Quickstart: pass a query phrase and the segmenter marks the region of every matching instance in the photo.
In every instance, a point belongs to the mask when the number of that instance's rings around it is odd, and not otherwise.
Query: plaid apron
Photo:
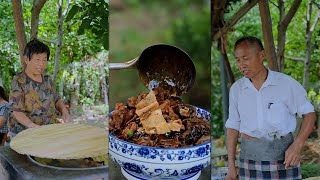
[[[256,180],[271,180],[286,179],[295,180],[302,179],[301,175],[300,164],[298,166],[292,167],[285,169],[284,160],[284,154],[287,149],[293,142],[293,137],[291,133],[279,139],[275,139],[271,141],[264,139],[241,139],[240,151],[239,172],[239,180]]]

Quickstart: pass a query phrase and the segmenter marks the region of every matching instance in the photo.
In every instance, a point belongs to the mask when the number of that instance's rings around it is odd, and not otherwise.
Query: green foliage
[[[124,4],[125,4],[131,7],[139,9],[140,8],[143,6],[147,6],[147,7],[152,8],[164,7],[169,11],[176,11],[178,7],[179,8],[184,9],[190,7],[190,5],[195,6],[202,7],[209,4],[210,1],[208,0],[200,0],[196,1],[192,0],[176,0],[168,2],[169,1],[151,1],[133,0],[123,0]],[[143,2],[143,5],[142,4]]]
[[[104,48],[107,49],[109,48],[109,25],[108,21],[109,13],[109,3],[104,0],[86,0],[88,1],[84,1],[78,2],[72,6],[66,18],[66,21],[70,21],[73,20],[71,24],[71,26],[75,24],[75,23],[79,23],[80,24],[77,30],[77,34],[82,36],[85,32],[87,30],[94,34],[97,38],[99,43],[103,44]]]
[[[171,29],[171,42],[186,51],[191,57],[196,68],[196,81],[193,87],[190,91],[191,95],[185,98],[189,103],[194,104],[198,104],[204,108],[209,109],[210,105],[210,99],[209,101],[210,93],[210,43],[210,11],[208,6],[204,6],[196,11],[199,12],[195,14],[193,10],[187,9],[184,10],[184,16],[176,20]],[[194,13],[192,16],[189,15]]]
[[[211,64],[211,123],[211,131],[214,138],[216,138],[221,137],[224,133],[224,123],[223,117],[222,96],[222,91],[220,75],[220,71],[218,55],[219,53],[216,47],[212,47]]]
[[[8,93],[10,90],[10,86],[12,77],[14,76],[16,72],[20,70],[20,64],[18,50],[18,44],[15,42],[16,38],[13,18],[12,16],[13,12],[12,8],[12,4],[1,0],[0,5],[0,17],[2,24],[1,23],[0,34],[1,32],[0,41],[0,76],[4,82],[4,86]]]
[[[315,89],[310,89],[308,92],[308,97],[313,105],[314,105],[316,111],[320,112],[320,89],[319,87],[317,92]]]
[[[302,177],[303,179],[307,178],[312,177],[320,176],[320,165],[318,164],[303,164],[301,167],[301,171]]]
[[[93,59],[86,60],[82,62],[74,62],[62,70],[62,75],[59,80],[59,87],[63,86],[63,92],[59,93],[64,95],[64,100],[69,103],[71,99],[71,94],[75,93],[79,95],[79,101],[84,105],[93,105],[99,103],[100,98],[101,82],[107,73],[106,62],[102,60],[91,58]]]

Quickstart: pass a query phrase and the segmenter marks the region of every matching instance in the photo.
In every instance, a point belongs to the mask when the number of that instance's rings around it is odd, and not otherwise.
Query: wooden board
[[[76,159],[83,158],[100,156],[108,153],[108,148],[107,133],[106,129],[100,128],[93,126],[86,125],[80,124],[52,124],[50,125],[46,125],[39,128],[34,128],[25,130],[16,135],[10,142],[10,147],[18,153],[33,156],[44,158],[59,159]]]

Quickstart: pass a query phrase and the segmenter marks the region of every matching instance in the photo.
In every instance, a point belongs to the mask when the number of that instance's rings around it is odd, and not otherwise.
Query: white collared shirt
[[[268,77],[259,90],[256,89],[249,79],[244,77],[235,82],[230,89],[229,104],[229,117],[226,123],[226,128],[231,128],[239,131],[240,132],[256,138],[262,138],[273,139],[275,135],[278,137],[283,136],[295,130],[296,126],[296,114],[300,117],[305,114],[312,112],[314,112],[314,108],[307,98],[307,93],[299,82],[287,75],[278,72],[272,71],[268,69]]]

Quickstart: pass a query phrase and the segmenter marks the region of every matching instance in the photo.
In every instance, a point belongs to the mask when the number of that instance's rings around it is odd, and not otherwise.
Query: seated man
[[[70,122],[70,115],[62,100],[57,93],[54,85],[48,75],[43,75],[49,59],[50,53],[49,47],[43,43],[37,40],[31,40],[26,46],[24,52],[24,60],[26,64],[26,67],[24,71],[19,73],[13,78],[11,86],[10,99],[13,103],[12,107],[13,113],[13,117],[9,124],[9,137],[13,137],[18,133],[27,128],[34,128],[49,124],[58,123],[57,118],[60,112],[65,122]]]

